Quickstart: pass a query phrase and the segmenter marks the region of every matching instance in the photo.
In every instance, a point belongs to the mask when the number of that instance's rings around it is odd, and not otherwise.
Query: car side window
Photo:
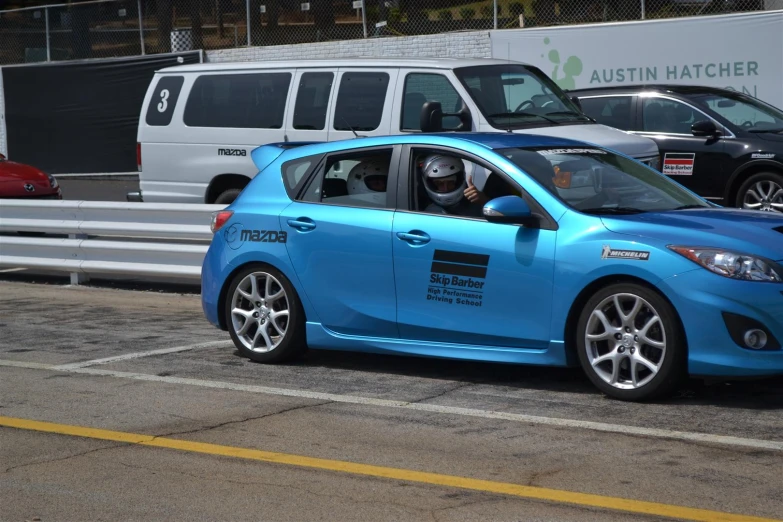
[[[306,179],[307,173],[311,171],[317,161],[317,157],[308,157],[284,163],[282,167],[282,174],[286,191],[289,197],[293,199],[307,180]]]
[[[662,98],[652,97],[643,99],[642,122],[642,130],[646,132],[654,132],[674,134],[692,135],[691,126],[697,121],[709,119],[702,113],[681,102]]]
[[[300,80],[294,111],[293,122],[293,128],[300,130],[323,130],[326,123],[326,116],[334,75],[330,72],[303,73]]]
[[[615,128],[628,131],[633,130],[631,125],[632,115],[632,96],[618,96],[614,97],[580,98],[580,102],[585,113],[593,118],[600,123]]]
[[[405,131],[421,131],[420,116],[422,107],[426,102],[433,101],[441,102],[443,112],[450,113],[460,111],[463,101],[449,80],[441,74],[425,73],[411,73],[406,76],[404,87],[400,130]],[[457,129],[461,123],[460,119],[455,116],[447,116],[443,118],[442,126],[444,130],[450,130]]]
[[[483,206],[489,201],[495,198],[510,195],[522,196],[521,189],[508,182],[501,174],[457,153],[423,148],[416,148],[411,151],[410,178],[411,210],[424,213],[478,218],[483,219]]]
[[[302,201],[353,207],[376,208],[387,208],[387,197],[389,193],[388,180],[393,150],[389,148],[328,156],[324,166],[314,178],[302,197]]]
[[[347,72],[342,75],[336,102],[335,114],[333,124],[334,130],[353,131],[372,131],[378,128],[381,122],[390,78],[388,74],[383,72]]]

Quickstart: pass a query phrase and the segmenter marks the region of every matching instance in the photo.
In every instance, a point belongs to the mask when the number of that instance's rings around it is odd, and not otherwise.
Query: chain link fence
[[[781,8],[780,0],[380,0],[185,0],[73,0],[68,3],[0,10],[0,64],[127,56],[199,49],[210,50],[248,46],[265,46],[380,37],[434,34],[455,31],[501,29],[690,16]]]

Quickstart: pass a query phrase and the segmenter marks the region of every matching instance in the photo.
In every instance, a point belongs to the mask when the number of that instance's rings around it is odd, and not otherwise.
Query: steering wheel
[[[515,112],[519,112],[520,110],[521,109],[528,104],[533,107],[535,107],[535,104],[530,100],[526,100],[519,104],[514,111]]]

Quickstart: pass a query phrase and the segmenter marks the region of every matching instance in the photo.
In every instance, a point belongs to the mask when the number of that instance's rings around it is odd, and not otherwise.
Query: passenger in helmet
[[[347,193],[354,199],[360,199],[376,206],[385,206],[387,194],[388,162],[388,158],[382,157],[369,158],[362,161],[352,168],[347,179]]]
[[[425,210],[426,212],[483,217],[482,209],[488,198],[473,185],[472,179],[466,178],[463,161],[455,157],[437,154],[427,156],[422,164],[422,176],[425,189],[432,202]]]

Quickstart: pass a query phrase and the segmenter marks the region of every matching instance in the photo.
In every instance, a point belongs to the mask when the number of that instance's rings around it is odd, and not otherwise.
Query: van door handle
[[[303,231],[309,231],[315,229],[316,227],[315,223],[309,218],[305,217],[301,217],[297,219],[289,219],[287,222],[289,226],[298,230]]]
[[[425,233],[421,231],[412,231],[407,233],[403,232],[399,232],[396,234],[398,238],[409,243],[414,244],[424,244],[430,241],[430,236]]]

